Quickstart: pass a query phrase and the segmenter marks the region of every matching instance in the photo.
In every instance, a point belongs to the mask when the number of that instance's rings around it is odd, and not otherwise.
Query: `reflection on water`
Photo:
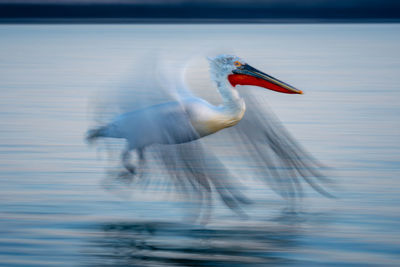
[[[240,223],[236,225],[232,224],[208,226],[191,225],[182,223],[144,222],[136,223],[128,222],[103,224],[99,227],[103,232],[91,240],[91,244],[82,251],[89,256],[88,262],[94,266],[222,266],[263,266],[267,264],[273,264],[296,263],[285,255],[291,251],[295,250],[298,245],[298,237],[301,233],[301,226],[296,214],[287,214],[272,221]]]

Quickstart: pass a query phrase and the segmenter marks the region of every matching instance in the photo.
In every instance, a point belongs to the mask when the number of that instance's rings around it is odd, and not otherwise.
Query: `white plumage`
[[[265,108],[260,100],[252,98],[251,93],[241,96],[236,89],[237,85],[254,85],[281,92],[302,94],[299,90],[251,67],[238,57],[229,55],[220,55],[214,58],[209,58],[210,73],[223,102],[217,106],[193,95],[184,84],[180,73],[176,74],[178,82],[167,82],[173,91],[174,100],[138,109],[132,106],[130,112],[119,115],[106,125],[90,130],[87,135],[88,141],[100,138],[126,138],[127,146],[122,157],[124,166],[134,176],[137,171],[130,161],[130,151],[137,151],[140,159],[140,164],[144,164],[146,147],[154,145],[169,145],[159,150],[166,169],[179,186],[197,194],[204,200],[211,198],[211,192],[215,190],[227,206],[239,212],[241,204],[249,202],[229,180],[235,178],[222,164],[201,142],[201,138],[221,130],[226,133],[226,140],[231,142],[233,146],[246,152],[248,159],[261,164],[262,176],[276,192],[287,198],[302,195],[302,188],[300,178],[324,195],[330,195],[318,184],[326,179],[317,171],[318,163],[304,151],[270,113]],[[224,171],[215,172],[216,164]],[[211,158],[214,166],[208,166]],[[180,169],[172,172],[174,166]]]

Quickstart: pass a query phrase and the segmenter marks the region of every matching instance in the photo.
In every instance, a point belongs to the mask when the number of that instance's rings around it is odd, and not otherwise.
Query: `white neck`
[[[230,126],[234,125],[240,121],[244,114],[246,108],[244,100],[240,96],[237,90],[231,86],[231,85],[225,75],[221,75],[213,78],[217,85],[217,89],[222,99],[222,105],[218,107],[221,113],[226,116],[229,121]]]
[[[221,96],[222,100],[222,104],[218,106],[214,106],[203,100],[196,99],[186,102],[187,104],[185,107],[189,115],[192,124],[201,137],[211,134],[228,127],[236,125],[242,118],[245,112],[245,103],[238,93],[236,89],[232,87],[227,78],[227,75],[215,70],[211,69],[211,77],[217,85],[217,89]]]

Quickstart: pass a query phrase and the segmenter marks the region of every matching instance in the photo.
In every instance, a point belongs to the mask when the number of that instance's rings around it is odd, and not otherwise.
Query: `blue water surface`
[[[200,25],[0,25],[0,266],[241,266],[289,265],[300,266],[359,265],[400,266],[400,48],[400,24],[306,24],[270,25],[264,24]],[[145,56],[148,52],[180,56],[184,54],[201,54],[236,53],[254,66],[286,81],[305,91],[304,96],[294,97],[267,91],[271,108],[300,143],[328,168],[325,173],[336,182],[331,189],[337,198],[331,200],[308,189],[305,197],[295,210],[289,209],[286,202],[265,186],[253,181],[244,181],[246,193],[256,201],[247,209],[248,219],[243,219],[215,200],[211,218],[206,225],[187,220],[188,213],[195,212],[190,202],[171,196],[163,186],[149,186],[147,192],[117,184],[117,191],[106,186],[109,173],[118,163],[118,155],[109,156],[106,148],[97,150],[84,142],[85,132],[93,122],[93,104],[100,91],[104,92],[119,84],[137,58]],[[201,96],[203,87],[209,84],[206,59],[198,62],[198,70],[188,73],[188,82]],[[230,157],[226,165],[238,174],[247,174],[246,163]],[[216,150],[222,158],[230,156],[225,143],[216,136]],[[131,88],[141,94],[142,88]]]

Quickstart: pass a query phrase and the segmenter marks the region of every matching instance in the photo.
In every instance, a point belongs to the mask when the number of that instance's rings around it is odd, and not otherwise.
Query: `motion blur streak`
[[[87,141],[92,142],[101,138],[120,138],[126,140],[126,147],[122,153],[122,163],[127,171],[119,173],[115,179],[135,180],[138,176],[149,175],[145,179],[150,179],[154,174],[143,172],[148,148],[152,146],[159,146],[151,152],[158,153],[158,157],[178,190],[186,193],[189,198],[194,194],[202,207],[205,202],[207,209],[210,205],[213,191],[217,192],[224,204],[233,210],[242,215],[241,205],[251,203],[232,182],[236,178],[211,151],[209,147],[202,143],[202,139],[219,131],[230,144],[229,150],[238,150],[237,154],[245,156],[258,172],[254,176],[267,182],[273,190],[285,198],[293,201],[302,195],[302,179],[314,189],[325,196],[331,196],[319,183],[329,181],[318,172],[319,164],[306,152],[297,143],[268,111],[262,97],[257,100],[252,96],[252,87],[246,88],[245,99],[241,97],[237,90],[238,85],[227,77],[241,76],[240,85],[251,85],[289,94],[303,94],[301,91],[248,65],[245,61],[237,56],[223,54],[215,57],[208,57],[210,68],[210,75],[216,86],[223,103],[216,106],[199,97],[194,96],[185,83],[186,62],[161,60],[150,56],[142,62],[136,60],[135,65],[140,66],[140,70],[133,71],[134,81],[139,80],[149,84],[144,96],[151,95],[160,90],[164,90],[171,96],[160,103],[138,109],[134,103],[125,102],[124,106],[132,110],[117,116],[105,125],[90,129],[87,134]],[[130,93],[134,97],[140,84],[129,84]],[[131,158],[131,151],[137,152],[138,166],[133,165]],[[150,99],[141,99],[139,95],[134,101],[146,102]],[[150,64],[156,67],[147,67],[146,62],[156,60]],[[207,221],[208,213],[203,219]],[[158,164],[157,169],[163,168]]]

